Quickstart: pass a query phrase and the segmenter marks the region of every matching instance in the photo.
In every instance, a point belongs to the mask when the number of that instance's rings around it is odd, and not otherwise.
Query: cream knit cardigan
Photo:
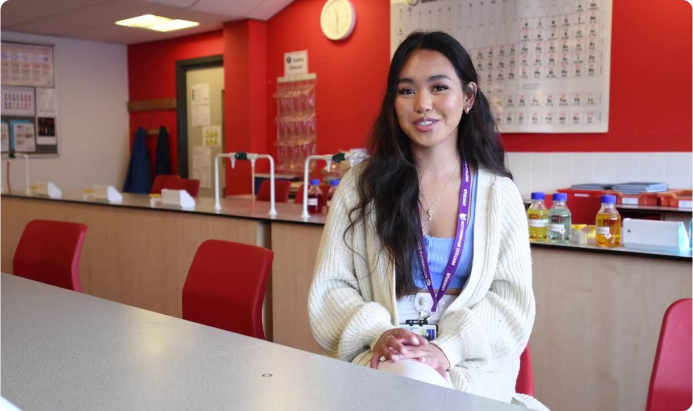
[[[510,179],[498,176],[485,169],[479,169],[478,173],[475,216],[473,262],[470,276],[460,296],[451,303],[439,322],[439,338],[433,341],[449,359],[451,382],[456,389],[500,401],[518,403],[538,409],[546,409],[534,399],[515,394],[515,384],[519,369],[519,357],[528,342],[535,316],[535,301],[532,288],[532,268],[525,211],[519,191]],[[333,199],[318,252],[314,277],[308,300],[309,319],[314,337],[327,356],[367,366],[372,358],[371,350],[383,332],[398,327],[396,304],[394,267],[375,231],[375,212],[370,212],[366,222],[358,224],[343,237],[349,222],[348,213],[358,202],[357,177],[363,168],[359,165],[346,174]]]

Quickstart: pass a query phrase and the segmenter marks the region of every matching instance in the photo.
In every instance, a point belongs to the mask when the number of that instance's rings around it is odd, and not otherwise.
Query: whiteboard
[[[391,0],[391,55],[410,32],[415,30],[444,31],[456,38],[470,54],[479,78],[479,87],[489,99],[496,121],[501,132],[587,133],[608,131],[612,0]]]

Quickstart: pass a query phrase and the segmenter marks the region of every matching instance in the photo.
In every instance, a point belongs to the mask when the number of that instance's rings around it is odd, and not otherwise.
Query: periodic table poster
[[[410,32],[417,30],[442,30],[454,36],[469,53],[479,76],[479,87],[489,99],[497,123],[501,132],[534,132],[567,133],[608,132],[612,0],[391,0],[391,54]]]

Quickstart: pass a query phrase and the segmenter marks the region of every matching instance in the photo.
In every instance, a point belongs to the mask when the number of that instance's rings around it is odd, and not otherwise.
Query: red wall
[[[242,21],[226,23],[223,30],[224,50],[225,112],[225,147],[227,152],[243,151],[247,152],[268,153],[266,141],[267,129],[267,92],[265,62],[266,48],[266,23],[252,20]],[[251,178],[250,163],[237,161],[233,171],[227,166],[226,194],[243,194],[251,192]],[[269,168],[266,160],[259,160],[256,169],[259,173]]]
[[[309,72],[317,73],[316,102],[318,154],[325,154],[365,146],[366,136],[382,102],[389,63],[389,36],[390,0],[351,0],[356,9],[357,19],[352,36],[342,42],[333,42],[324,36],[320,27],[320,14],[325,0],[297,0],[267,22],[268,144],[276,142],[276,103],[271,96],[276,90],[276,79],[284,75],[284,53],[289,51],[308,50]],[[277,151],[270,145],[273,155]]]
[[[317,74],[317,103],[318,153],[332,153],[338,150],[364,146],[369,129],[381,103],[389,64],[389,0],[351,0],[357,10],[357,22],[352,36],[343,42],[332,42],[322,34],[319,24],[323,0],[297,0],[265,23],[258,22],[230,23],[221,31],[157,42],[128,46],[129,88],[130,100],[154,99],[175,97],[175,60],[224,54],[226,88],[236,87],[241,94],[226,93],[226,143],[230,150],[243,149],[274,154],[276,105],[272,95],[276,90],[276,79],[283,75],[283,56],[286,51],[308,50],[309,71]],[[504,135],[507,151],[542,152],[692,151],[691,12],[690,6],[684,1],[666,1],[631,0],[614,2],[611,67],[610,116],[609,132],[593,134],[508,134]],[[167,125],[171,131],[172,162],[176,171],[176,112],[169,111],[130,113],[130,127],[133,134],[138,125],[150,126]],[[236,176],[246,180],[247,169],[230,176],[232,191],[248,191],[245,182],[234,187]],[[259,162],[258,171],[266,170],[266,166]],[[147,142],[153,147],[154,136]]]
[[[203,57],[222,54],[223,50],[222,30],[168,40],[136,44],[128,46],[129,101],[171,98],[176,98],[176,70],[175,65],[177,60]],[[155,111],[130,112],[130,144],[138,127],[142,126],[146,128],[164,126],[169,127],[169,137],[171,152],[172,173],[177,174],[178,170],[177,145],[177,119],[176,110],[159,110]],[[149,136],[147,140],[147,147],[153,162],[156,146],[156,136]]]
[[[685,1],[614,0],[612,40],[610,107],[609,132],[593,134],[506,134],[504,138],[508,151],[529,152],[691,151],[692,98],[691,91],[691,7]],[[357,12],[357,22],[353,35],[345,41],[336,43],[325,38],[319,27],[320,11],[325,1],[298,0],[267,22],[268,77],[269,95],[276,90],[276,77],[283,75],[283,52],[308,49],[309,71],[317,73],[318,153],[327,153],[364,145],[369,128],[379,108],[384,91],[389,59],[389,0],[352,0]],[[275,142],[276,130],[273,120],[276,115],[276,103],[268,98],[268,142]]]

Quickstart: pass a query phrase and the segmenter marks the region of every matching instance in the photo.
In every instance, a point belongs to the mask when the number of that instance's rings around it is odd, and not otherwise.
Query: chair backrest
[[[289,201],[289,197],[291,182],[287,180],[275,180],[275,202],[280,203],[286,203]],[[271,183],[269,179],[265,179],[267,180],[263,180],[258,190],[256,198],[257,201],[271,201]]]
[[[294,201],[295,204],[303,204],[304,188],[305,184],[301,184],[303,185],[300,185],[296,194]],[[320,188],[322,192],[324,200],[326,201],[330,186],[326,185],[320,185]]]
[[[87,229],[86,225],[78,223],[42,220],[33,220],[27,224],[19,241],[13,260],[13,271],[14,275],[71,290],[81,292],[81,287],[79,275],[79,263],[82,249]]]
[[[663,320],[651,377],[646,410],[650,411],[683,410],[689,409],[693,401],[692,384],[692,330],[692,301],[690,298],[676,301],[666,311]]]
[[[151,191],[152,194],[161,194],[161,189],[167,189],[171,188],[170,185],[171,181],[175,181],[181,178],[177,175],[157,175],[154,180]]]
[[[528,344],[520,357],[520,367],[518,377],[516,383],[516,392],[518,393],[525,394],[530,396],[534,396],[533,383],[533,375],[531,357],[529,345]]]
[[[206,240],[197,250],[184,285],[182,295],[182,313],[184,319],[248,336],[264,339],[262,320],[262,306],[274,256],[273,251],[261,247],[220,240]]]
[[[199,192],[200,180],[196,179],[186,179],[180,178],[176,180],[172,180],[167,188],[177,190],[186,190],[191,197],[197,197]]]

